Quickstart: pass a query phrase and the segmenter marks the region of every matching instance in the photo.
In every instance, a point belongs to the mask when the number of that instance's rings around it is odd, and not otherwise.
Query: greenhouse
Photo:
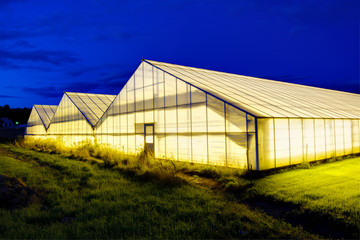
[[[143,60],[126,84],[117,96],[79,93],[65,93],[46,131],[47,136],[63,136],[66,142],[71,143],[87,139],[118,149],[131,155],[142,150],[145,145],[153,151],[155,157],[166,159],[257,170],[262,170],[298,164],[304,161],[313,161],[360,152],[360,95],[349,93],[275,81],[183,66],[147,60]]]
[[[55,138],[61,137],[64,141],[64,143],[70,145],[81,141],[88,140],[93,141],[94,135],[94,127],[116,96],[112,95],[97,94],[81,93],[65,92],[59,104],[55,113],[52,118],[51,123],[47,130],[47,136]]]
[[[46,132],[50,124],[50,122],[58,106],[54,105],[34,105],[31,111],[27,124],[27,135],[46,135]]]

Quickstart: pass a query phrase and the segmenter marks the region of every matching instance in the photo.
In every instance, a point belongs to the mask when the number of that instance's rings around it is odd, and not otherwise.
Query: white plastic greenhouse
[[[55,114],[46,114],[47,120],[42,120],[39,104],[34,106],[28,123],[27,136],[37,136],[48,137],[61,136],[66,143],[74,143],[87,139],[112,146],[128,154],[133,154],[143,149],[145,144],[152,149],[156,157],[175,160],[215,165],[262,170],[298,164],[304,161],[314,161],[344,155],[360,153],[360,95],[349,93],[275,81],[177,65],[147,60],[143,60],[126,84],[117,96],[80,93],[65,93],[58,107],[42,106],[52,109]]]

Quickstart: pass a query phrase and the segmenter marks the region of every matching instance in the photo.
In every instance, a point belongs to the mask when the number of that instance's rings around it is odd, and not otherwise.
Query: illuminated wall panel
[[[325,123],[324,119],[315,119],[315,142],[316,156],[316,160],[326,159],[326,148],[325,129]]]
[[[275,144],[274,137],[274,119],[270,118],[260,118],[259,117],[257,127],[258,125],[258,146],[259,170],[269,169],[275,167],[275,150],[274,142]]]
[[[308,162],[309,161],[315,160],[315,136],[314,119],[303,119],[303,146],[304,156],[304,160]]]
[[[167,107],[169,108],[165,108],[165,122],[166,142],[166,158],[177,160],[178,157],[177,154],[178,145],[177,140],[177,108],[175,107]]]
[[[326,145],[326,158],[331,158],[336,156],[335,145],[335,120],[333,119],[325,119],[325,127]]]
[[[209,164],[218,165],[223,165],[226,161],[225,125],[225,103],[209,95],[207,97],[207,114],[208,128],[207,130],[208,134]]]
[[[128,126],[127,128],[128,120],[128,116],[125,114],[121,114],[120,117],[120,128],[118,134],[120,134],[120,149],[125,152],[128,152],[127,148],[128,144]]]
[[[336,156],[340,156],[344,155],[344,127],[343,120],[341,119],[335,119],[335,130],[334,128],[335,136],[335,146]]]
[[[289,133],[289,128],[288,119],[274,119],[275,129],[275,134],[274,139],[275,137],[275,151],[276,163],[276,167],[282,167],[288,165],[290,165],[290,160],[289,155],[290,157],[289,148],[290,144]]]
[[[207,119],[206,98],[206,94],[198,89],[191,87],[191,112],[192,120],[191,118],[192,126],[192,161],[196,163],[201,163],[208,164],[208,147],[207,124]]]
[[[154,123],[155,129],[155,136],[154,140],[155,140],[154,144],[155,152],[155,157],[161,158],[165,158],[166,156],[166,143],[165,138],[166,140],[165,129],[165,110],[162,108],[155,110],[155,125]]]
[[[352,131],[351,120],[343,120],[344,128],[344,154],[352,154],[353,149],[352,148]]]
[[[179,160],[186,161],[191,161],[191,116],[190,105],[189,104],[182,106],[178,106],[177,111],[179,112],[177,113],[178,119],[178,144]]]
[[[298,164],[304,161],[303,153],[303,149],[302,120],[300,119],[289,119],[290,140],[290,158],[291,164]]]
[[[135,122],[136,142],[136,149],[142,149],[144,146],[144,122],[145,124],[144,117],[144,111],[135,112]]]
[[[352,129],[352,147],[353,153],[359,153],[360,151],[360,133],[359,124],[360,120],[353,120],[351,121]]]
[[[246,168],[247,166],[247,137],[246,114],[238,109],[233,107],[230,105],[226,104],[226,143],[227,165],[231,167],[235,167]],[[256,167],[254,164],[253,168],[255,169]]]
[[[191,139],[192,135],[191,124],[190,91],[190,86],[183,81],[177,80],[177,99],[176,99],[178,107],[177,108],[177,124],[178,140],[177,138],[178,144],[178,157],[180,161],[192,161],[192,153],[191,155],[192,147],[192,141]]]
[[[177,106],[176,99],[176,92],[177,94],[176,85],[176,78],[168,74],[165,74],[164,77],[165,77],[164,82],[165,80],[165,92],[164,90],[165,98],[165,107]]]
[[[113,113],[114,117],[113,122],[114,125],[113,126],[112,133],[114,138],[113,143],[116,148],[116,149],[120,150],[121,143],[120,130],[120,96],[118,95],[112,104],[114,105],[113,108]]]
[[[135,154],[136,152],[136,146],[135,129],[135,113],[133,112],[127,114],[127,118],[128,122],[127,131],[128,138],[127,143],[127,150],[129,154]]]
[[[140,111],[144,110],[144,87],[143,72],[143,68],[141,65],[134,74],[134,84],[135,102],[135,107],[136,111]]]
[[[247,146],[248,150],[247,152],[248,164],[252,166],[256,166],[257,164],[257,159],[256,154],[257,156],[256,149],[256,127],[255,123],[256,119],[252,116],[248,114],[247,115],[247,130],[248,134],[247,135]]]
[[[109,146],[113,146],[114,144],[114,120],[115,122],[113,110],[112,108],[111,111],[109,115],[107,116],[109,119],[109,121],[107,121],[107,128],[105,132],[104,133],[105,138],[106,136],[105,143],[111,145]]]

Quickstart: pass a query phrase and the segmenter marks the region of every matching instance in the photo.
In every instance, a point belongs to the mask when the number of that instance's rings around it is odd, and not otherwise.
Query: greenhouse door
[[[153,153],[154,151],[154,124],[145,124],[144,127],[144,134],[145,144]]]

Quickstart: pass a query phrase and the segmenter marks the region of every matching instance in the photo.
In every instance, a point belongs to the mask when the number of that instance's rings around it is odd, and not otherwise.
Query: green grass
[[[255,197],[260,197],[272,200],[275,202],[288,203],[298,206],[297,215],[305,214],[315,216],[315,219],[321,215],[325,218],[327,218],[335,224],[340,223],[353,229],[352,237],[359,237],[360,227],[360,158],[356,157],[335,162],[312,166],[308,169],[298,169],[270,175],[254,181],[254,187],[250,190]]]
[[[260,211],[251,209],[230,196],[220,191],[213,191],[181,182],[172,182],[168,183],[157,176],[144,178],[137,174],[129,174],[122,168],[110,168],[104,165],[89,161],[77,160],[70,156],[34,151],[17,146],[0,144],[0,174],[20,178],[29,186],[38,188],[46,193],[44,204],[34,204],[20,210],[12,211],[0,208],[0,238],[148,238],[175,239],[194,238],[289,238],[302,239],[317,238],[299,227],[294,227],[284,221],[273,218]]]

